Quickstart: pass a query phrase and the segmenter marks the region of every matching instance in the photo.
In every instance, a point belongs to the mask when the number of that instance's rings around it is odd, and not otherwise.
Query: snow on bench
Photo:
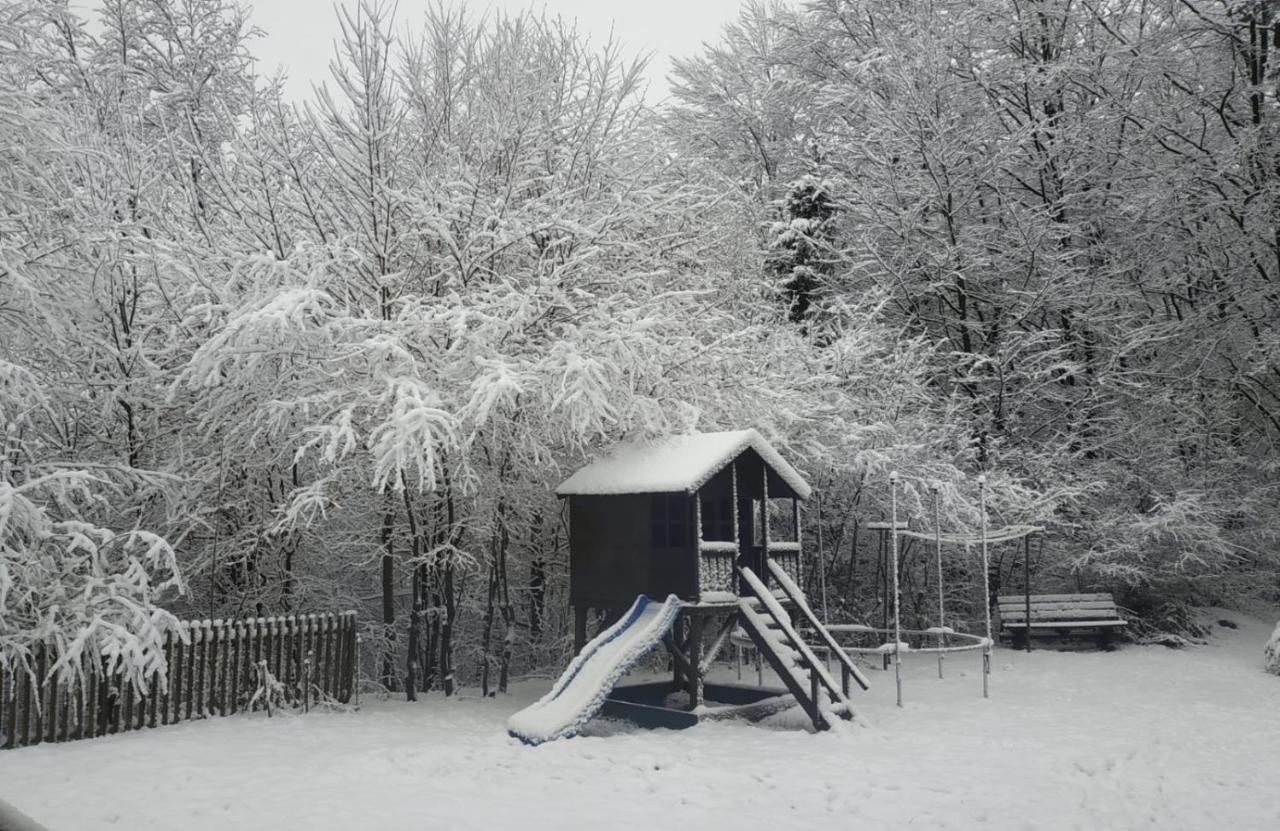
[[[1012,637],[1015,647],[1025,646],[1030,635],[1050,633],[1066,637],[1077,631],[1096,632],[1099,648],[1110,649],[1113,632],[1129,624],[1120,615],[1113,598],[1105,593],[1087,594],[1050,594],[1029,596],[1029,614],[1027,596],[1007,595],[998,597],[998,609],[1002,630]]]

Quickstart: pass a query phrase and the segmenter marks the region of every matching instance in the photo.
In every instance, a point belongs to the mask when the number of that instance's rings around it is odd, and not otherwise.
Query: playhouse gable
[[[634,442],[618,445],[606,455],[577,471],[556,489],[557,495],[563,496],[695,492],[736,458],[749,449],[755,451],[769,468],[791,488],[800,499],[806,499],[812,491],[801,475],[754,429],[735,431],[675,435],[648,442]]]

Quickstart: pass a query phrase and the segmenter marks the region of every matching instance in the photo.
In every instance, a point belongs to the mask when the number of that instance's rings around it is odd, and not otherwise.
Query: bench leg
[[[1099,630],[1097,641],[1099,649],[1106,651],[1113,651],[1115,648],[1112,636],[1114,632],[1108,627]]]
[[[1015,629],[1011,630],[1012,640],[1012,647],[1016,650],[1026,649],[1029,645],[1029,629]]]

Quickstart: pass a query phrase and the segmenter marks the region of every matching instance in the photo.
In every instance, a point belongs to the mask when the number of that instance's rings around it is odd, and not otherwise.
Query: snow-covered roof
[[[603,457],[579,470],[557,487],[557,495],[616,495],[638,493],[655,493],[694,492],[747,449],[754,450],[773,471],[803,499],[807,499],[812,490],[805,481],[755,429],[735,431],[675,435],[648,442],[632,442],[620,444]]]

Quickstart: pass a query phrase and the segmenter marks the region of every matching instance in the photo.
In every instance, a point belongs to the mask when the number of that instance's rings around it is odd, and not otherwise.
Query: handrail
[[[770,558],[768,566],[775,579],[780,583],[788,596],[796,605],[804,615],[810,627],[819,635],[827,649],[833,651],[845,668],[852,676],[863,690],[869,690],[869,682],[823,624],[817,618],[807,603],[800,589],[780,565]]]

